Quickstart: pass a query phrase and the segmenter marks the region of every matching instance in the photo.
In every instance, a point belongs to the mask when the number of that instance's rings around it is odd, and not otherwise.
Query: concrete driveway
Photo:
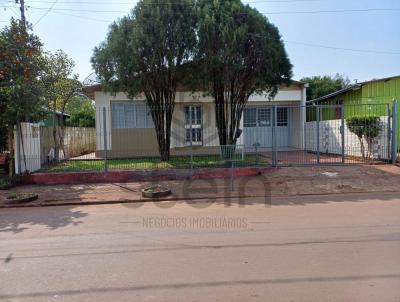
[[[345,195],[289,197],[274,197],[271,206],[255,198],[249,200],[245,205],[195,202],[189,203],[182,202],[142,203],[120,205],[95,205],[83,207],[67,207],[0,209],[0,301],[202,301],[352,301],[400,301],[400,197],[398,193],[358,193]]]

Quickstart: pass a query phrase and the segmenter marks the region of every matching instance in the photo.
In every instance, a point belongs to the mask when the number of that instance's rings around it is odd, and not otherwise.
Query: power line
[[[395,12],[400,11],[400,8],[367,8],[363,9],[348,9],[328,10],[324,10],[302,11],[287,11],[265,12],[261,12],[259,13],[265,15],[288,14],[310,14],[333,13],[340,13],[363,12]],[[59,11],[80,12],[103,13],[127,13],[127,10],[107,10],[85,9],[81,9],[61,8],[57,8],[52,11]],[[48,8],[41,7],[37,7],[29,6],[29,9],[42,10],[47,10]],[[0,6],[6,8],[11,6]]]
[[[354,52],[366,53],[375,54],[381,54],[396,55],[400,55],[400,51],[389,51],[373,50],[361,49],[347,48],[331,46],[324,45],[318,44],[314,44],[301,42],[286,40],[284,40],[284,42],[294,44],[306,46],[311,47],[323,48],[327,49],[340,50]]]
[[[56,4],[57,4],[58,0],[55,0],[45,13],[34,23],[36,24],[33,24],[33,27],[35,27],[43,18],[47,16],[49,12],[53,9]]]
[[[55,11],[54,10],[50,12],[53,13],[66,16],[77,18],[84,20],[94,21],[97,22],[112,23],[115,21],[100,19],[84,16],[72,14],[63,12]]]
[[[260,13],[264,15],[283,14],[310,14],[331,13],[338,13],[359,12],[389,12],[400,11],[400,8],[369,8],[365,9],[351,9],[331,10],[325,10],[305,11],[282,11],[278,12]]]
[[[301,45],[309,47],[313,47],[320,48],[337,50],[354,52],[375,54],[396,55],[400,55],[400,51],[389,51],[377,50],[359,49],[339,47],[326,45],[307,43],[295,41],[285,40],[286,43]],[[87,20],[100,22],[111,23],[115,21],[93,18],[85,16],[77,15],[64,12],[65,11],[81,12],[86,10],[64,9],[54,9],[54,5],[59,2],[56,0],[51,7],[46,9],[46,13],[35,23],[35,25],[49,13],[53,13],[82,19]],[[356,10],[352,9],[348,10],[340,10],[318,11],[307,11],[297,12],[279,12],[263,13],[263,14],[286,13],[304,13],[337,12],[355,12],[353,11],[361,12],[369,11],[396,10],[400,10],[396,8],[392,9],[374,8],[372,9],[360,9]],[[32,7],[30,8],[40,10],[45,8]],[[125,11],[113,11],[116,12],[121,12],[126,13]],[[94,11],[89,12],[99,12],[98,10]],[[6,21],[0,21],[1,22],[8,22]],[[106,12],[111,12],[109,11],[103,11]],[[297,0],[295,1],[301,1]]]
[[[79,4],[100,5],[107,5],[114,4],[127,5],[131,5],[134,3],[130,2],[114,2],[110,3],[110,2],[88,1],[58,1],[58,3],[63,4]],[[259,1],[247,1],[245,4],[271,3],[289,3],[310,2],[315,2],[328,1],[326,0],[261,0]],[[52,1],[38,0],[31,0],[30,3],[52,3]],[[177,3],[172,2],[170,3],[156,3],[159,5],[168,5],[173,4],[180,5],[183,3],[175,2]],[[12,3],[13,1],[11,0],[7,0],[2,3]]]

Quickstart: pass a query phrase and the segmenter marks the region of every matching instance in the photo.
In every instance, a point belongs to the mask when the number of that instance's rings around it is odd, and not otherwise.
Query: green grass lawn
[[[135,170],[158,169],[190,168],[190,157],[178,156],[180,157],[173,157],[167,162],[163,162],[156,158],[115,159],[111,159],[107,160],[108,170]],[[42,172],[94,171],[104,171],[104,160],[70,160],[68,161],[64,161],[54,165],[49,165],[41,169]],[[193,156],[193,168],[215,168],[230,167],[232,164],[222,161],[219,155],[212,155],[208,156]],[[256,155],[247,155],[243,161],[235,162],[235,166],[255,166],[257,163],[257,159]],[[262,157],[259,157],[259,164],[266,163]]]

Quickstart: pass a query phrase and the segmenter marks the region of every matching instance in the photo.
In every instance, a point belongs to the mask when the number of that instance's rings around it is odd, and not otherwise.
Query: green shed
[[[341,90],[307,102],[308,105],[314,105],[318,104],[323,105],[335,105],[344,104],[344,117],[347,118],[356,115],[365,115],[369,110],[376,115],[386,115],[388,108],[392,109],[392,104],[394,99],[400,102],[400,75],[390,77],[357,83]],[[337,119],[337,114],[334,109],[323,110],[323,119]],[[400,149],[400,113],[398,117],[397,138],[398,146]],[[314,119],[314,117],[308,116],[308,119]]]

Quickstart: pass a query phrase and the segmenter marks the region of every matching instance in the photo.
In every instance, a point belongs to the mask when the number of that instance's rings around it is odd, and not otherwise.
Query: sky
[[[391,76],[400,74],[400,0],[250,0],[244,1],[266,15],[270,21],[278,27],[284,41],[290,60],[294,66],[293,71],[296,80],[306,76],[343,74],[351,80],[361,81]],[[44,44],[44,50],[53,52],[59,49],[63,50],[76,62],[75,71],[82,81],[93,72],[90,61],[95,46],[104,41],[111,23],[121,17],[129,13],[137,1],[121,0],[25,0],[27,8],[27,20],[34,25],[34,33],[39,36]],[[0,27],[6,26],[11,17],[19,18],[19,9],[14,0],[0,0]]]

